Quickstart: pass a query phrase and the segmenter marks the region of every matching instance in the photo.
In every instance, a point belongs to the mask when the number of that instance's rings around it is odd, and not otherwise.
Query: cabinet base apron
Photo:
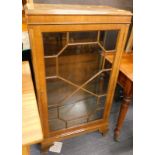
[[[108,122],[104,122],[103,120],[99,120],[91,123],[87,123],[87,124],[72,128],[61,130],[56,132],[52,132],[49,137],[50,138],[46,138],[42,141],[41,145],[41,149],[44,151],[48,149],[53,143],[54,142],[63,140],[69,138],[74,137],[79,135],[84,134],[89,132],[98,131],[102,134],[107,133],[108,129],[109,131],[109,126]]]

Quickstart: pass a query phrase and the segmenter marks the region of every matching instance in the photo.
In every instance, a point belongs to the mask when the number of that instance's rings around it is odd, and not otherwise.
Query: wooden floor
[[[98,132],[96,132],[90,133],[73,138],[69,139],[63,141],[63,146],[60,155],[132,155],[133,153],[133,112],[132,105],[130,105],[129,112],[128,110],[127,116],[122,129],[120,138],[120,142],[115,142],[113,139],[113,130],[114,130],[118,114],[120,105],[120,101],[118,102],[114,102],[113,105],[111,113],[110,122],[110,130],[104,137]],[[31,148],[31,155],[58,155],[58,153],[54,153],[52,152],[41,153],[40,150],[39,145],[33,145]]]

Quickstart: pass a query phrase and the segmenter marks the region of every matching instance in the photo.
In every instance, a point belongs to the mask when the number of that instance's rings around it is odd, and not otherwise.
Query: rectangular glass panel
[[[58,109],[57,108],[49,107],[48,110],[48,119],[50,120],[58,118]]]
[[[46,56],[50,56],[58,54],[58,53],[66,44],[66,33],[56,32],[57,33],[45,32],[41,35],[43,36],[43,40],[44,54]]]
[[[103,109],[105,104],[106,96],[101,96],[103,97],[100,97],[98,106],[98,110],[101,109]]]
[[[98,110],[88,118],[88,122],[94,121],[97,120],[102,119],[103,115],[103,109],[99,110]]]
[[[116,30],[109,30],[105,31],[101,31],[100,34],[101,32],[100,37],[100,42],[103,47],[104,47],[107,52],[113,50],[114,50],[115,52],[117,39],[118,33],[120,31]]]
[[[67,121],[67,127],[71,127],[80,125],[88,123],[87,122],[87,118],[83,117],[85,118],[80,118],[73,120]]]
[[[51,119],[49,122],[49,129],[52,131],[56,130],[65,129],[66,128],[66,124],[63,120],[57,119]]]
[[[70,32],[69,35],[69,42],[73,43],[77,43],[80,42],[78,43],[83,42],[96,42],[97,40],[97,31],[91,31],[89,32],[77,32],[79,33],[75,32]]]
[[[46,58],[45,61],[45,67],[46,77],[52,76],[56,76],[56,58]]]
[[[104,68],[107,69],[108,69],[112,68],[112,64],[114,57],[114,55],[112,55],[111,60],[112,58],[112,62],[106,59],[105,60]],[[108,57],[107,55],[106,58]]]

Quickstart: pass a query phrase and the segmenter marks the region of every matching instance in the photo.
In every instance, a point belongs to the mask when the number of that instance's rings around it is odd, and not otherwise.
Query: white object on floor
[[[53,144],[49,149],[49,151],[59,153],[61,152],[61,150],[63,143],[61,142],[54,142],[54,146]]]

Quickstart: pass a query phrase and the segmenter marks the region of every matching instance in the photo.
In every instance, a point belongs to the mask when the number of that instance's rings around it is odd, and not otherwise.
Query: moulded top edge
[[[88,5],[74,5],[56,4],[39,4],[29,3],[25,5],[26,14],[29,15],[111,15],[115,16],[119,15],[128,16],[132,16],[132,13],[129,11],[119,9],[107,6]]]

